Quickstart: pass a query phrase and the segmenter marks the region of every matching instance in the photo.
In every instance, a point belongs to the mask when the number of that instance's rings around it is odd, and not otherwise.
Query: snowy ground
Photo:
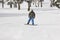
[[[17,10],[16,8],[11,9],[9,8],[1,8],[0,6],[0,40],[60,40],[60,9],[59,9],[55,7],[51,7],[53,8],[49,7],[49,4],[45,4],[43,5],[44,7],[43,8],[39,7],[39,8],[34,7],[34,6],[30,8],[33,9],[36,14],[35,23],[36,24],[38,25],[36,26],[28,25],[24,25],[27,23],[28,19],[28,15],[29,11],[28,13],[27,9],[25,9],[21,8],[21,10]],[[21,5],[23,5],[22,3]],[[47,5],[48,5],[48,6],[47,7]]]

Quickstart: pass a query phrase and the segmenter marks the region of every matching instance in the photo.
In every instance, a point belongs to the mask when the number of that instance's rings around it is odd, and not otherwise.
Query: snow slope
[[[43,5],[43,8],[39,7],[37,7],[37,8],[32,5],[31,9],[33,9],[36,14],[35,23],[36,24],[38,25],[36,26],[28,25],[24,25],[27,23],[28,19],[28,13],[29,13],[26,8],[22,8],[24,7],[22,6],[21,10],[17,10],[17,8],[12,8],[12,9],[8,7],[9,8],[5,7],[7,8],[0,8],[0,40],[60,40],[60,9],[59,9],[55,7],[51,7],[53,8],[49,7],[49,2],[47,5],[47,3]],[[25,4],[20,4],[23,5]],[[26,4],[25,6],[27,6]]]

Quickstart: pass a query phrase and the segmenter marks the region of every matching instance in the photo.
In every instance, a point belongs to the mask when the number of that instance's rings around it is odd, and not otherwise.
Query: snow
[[[26,9],[25,6],[28,6],[26,5],[24,5],[25,1],[23,4],[21,4],[21,8],[22,6],[21,10],[19,10],[16,8],[12,8],[12,9],[7,6],[8,7],[2,8],[0,6],[0,40],[60,40],[60,9],[56,8],[58,7],[52,7],[52,9],[49,5],[49,3],[43,4],[43,5],[42,9],[41,7],[35,7],[32,5],[31,9],[33,9],[36,14],[35,23],[36,25],[37,23],[37,26],[29,25],[24,25],[27,23],[28,19],[28,15],[29,11],[27,11],[27,7]],[[22,7],[23,6],[24,6],[24,8]],[[26,3],[26,4],[27,4],[28,3]]]

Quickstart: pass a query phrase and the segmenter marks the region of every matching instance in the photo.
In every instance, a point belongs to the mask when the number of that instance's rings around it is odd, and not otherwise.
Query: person
[[[32,10],[29,14],[29,19],[27,24],[31,23],[29,22],[32,21],[32,25],[34,25],[34,24],[35,12]]]

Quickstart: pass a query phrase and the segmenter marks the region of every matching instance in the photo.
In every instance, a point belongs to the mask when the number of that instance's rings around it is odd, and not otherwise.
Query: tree
[[[19,11],[20,9],[20,0],[17,0],[18,8]]]
[[[41,6],[42,7],[43,7],[42,2],[45,0],[40,0]]]
[[[49,0],[51,1],[50,6],[51,8],[54,4],[54,1],[56,0]]]
[[[2,3],[2,8],[4,8],[4,0],[0,0],[0,3]]]
[[[13,2],[11,0],[10,2],[9,0],[8,4],[8,6],[9,4],[11,9],[12,7]]]
[[[18,8],[19,11],[20,9],[20,4],[23,3],[23,0],[17,0]]]
[[[31,2],[29,0],[28,2],[28,11],[29,11],[31,6]]]
[[[13,2],[14,4],[14,8],[17,8],[17,1],[16,0],[12,0],[15,2]]]

